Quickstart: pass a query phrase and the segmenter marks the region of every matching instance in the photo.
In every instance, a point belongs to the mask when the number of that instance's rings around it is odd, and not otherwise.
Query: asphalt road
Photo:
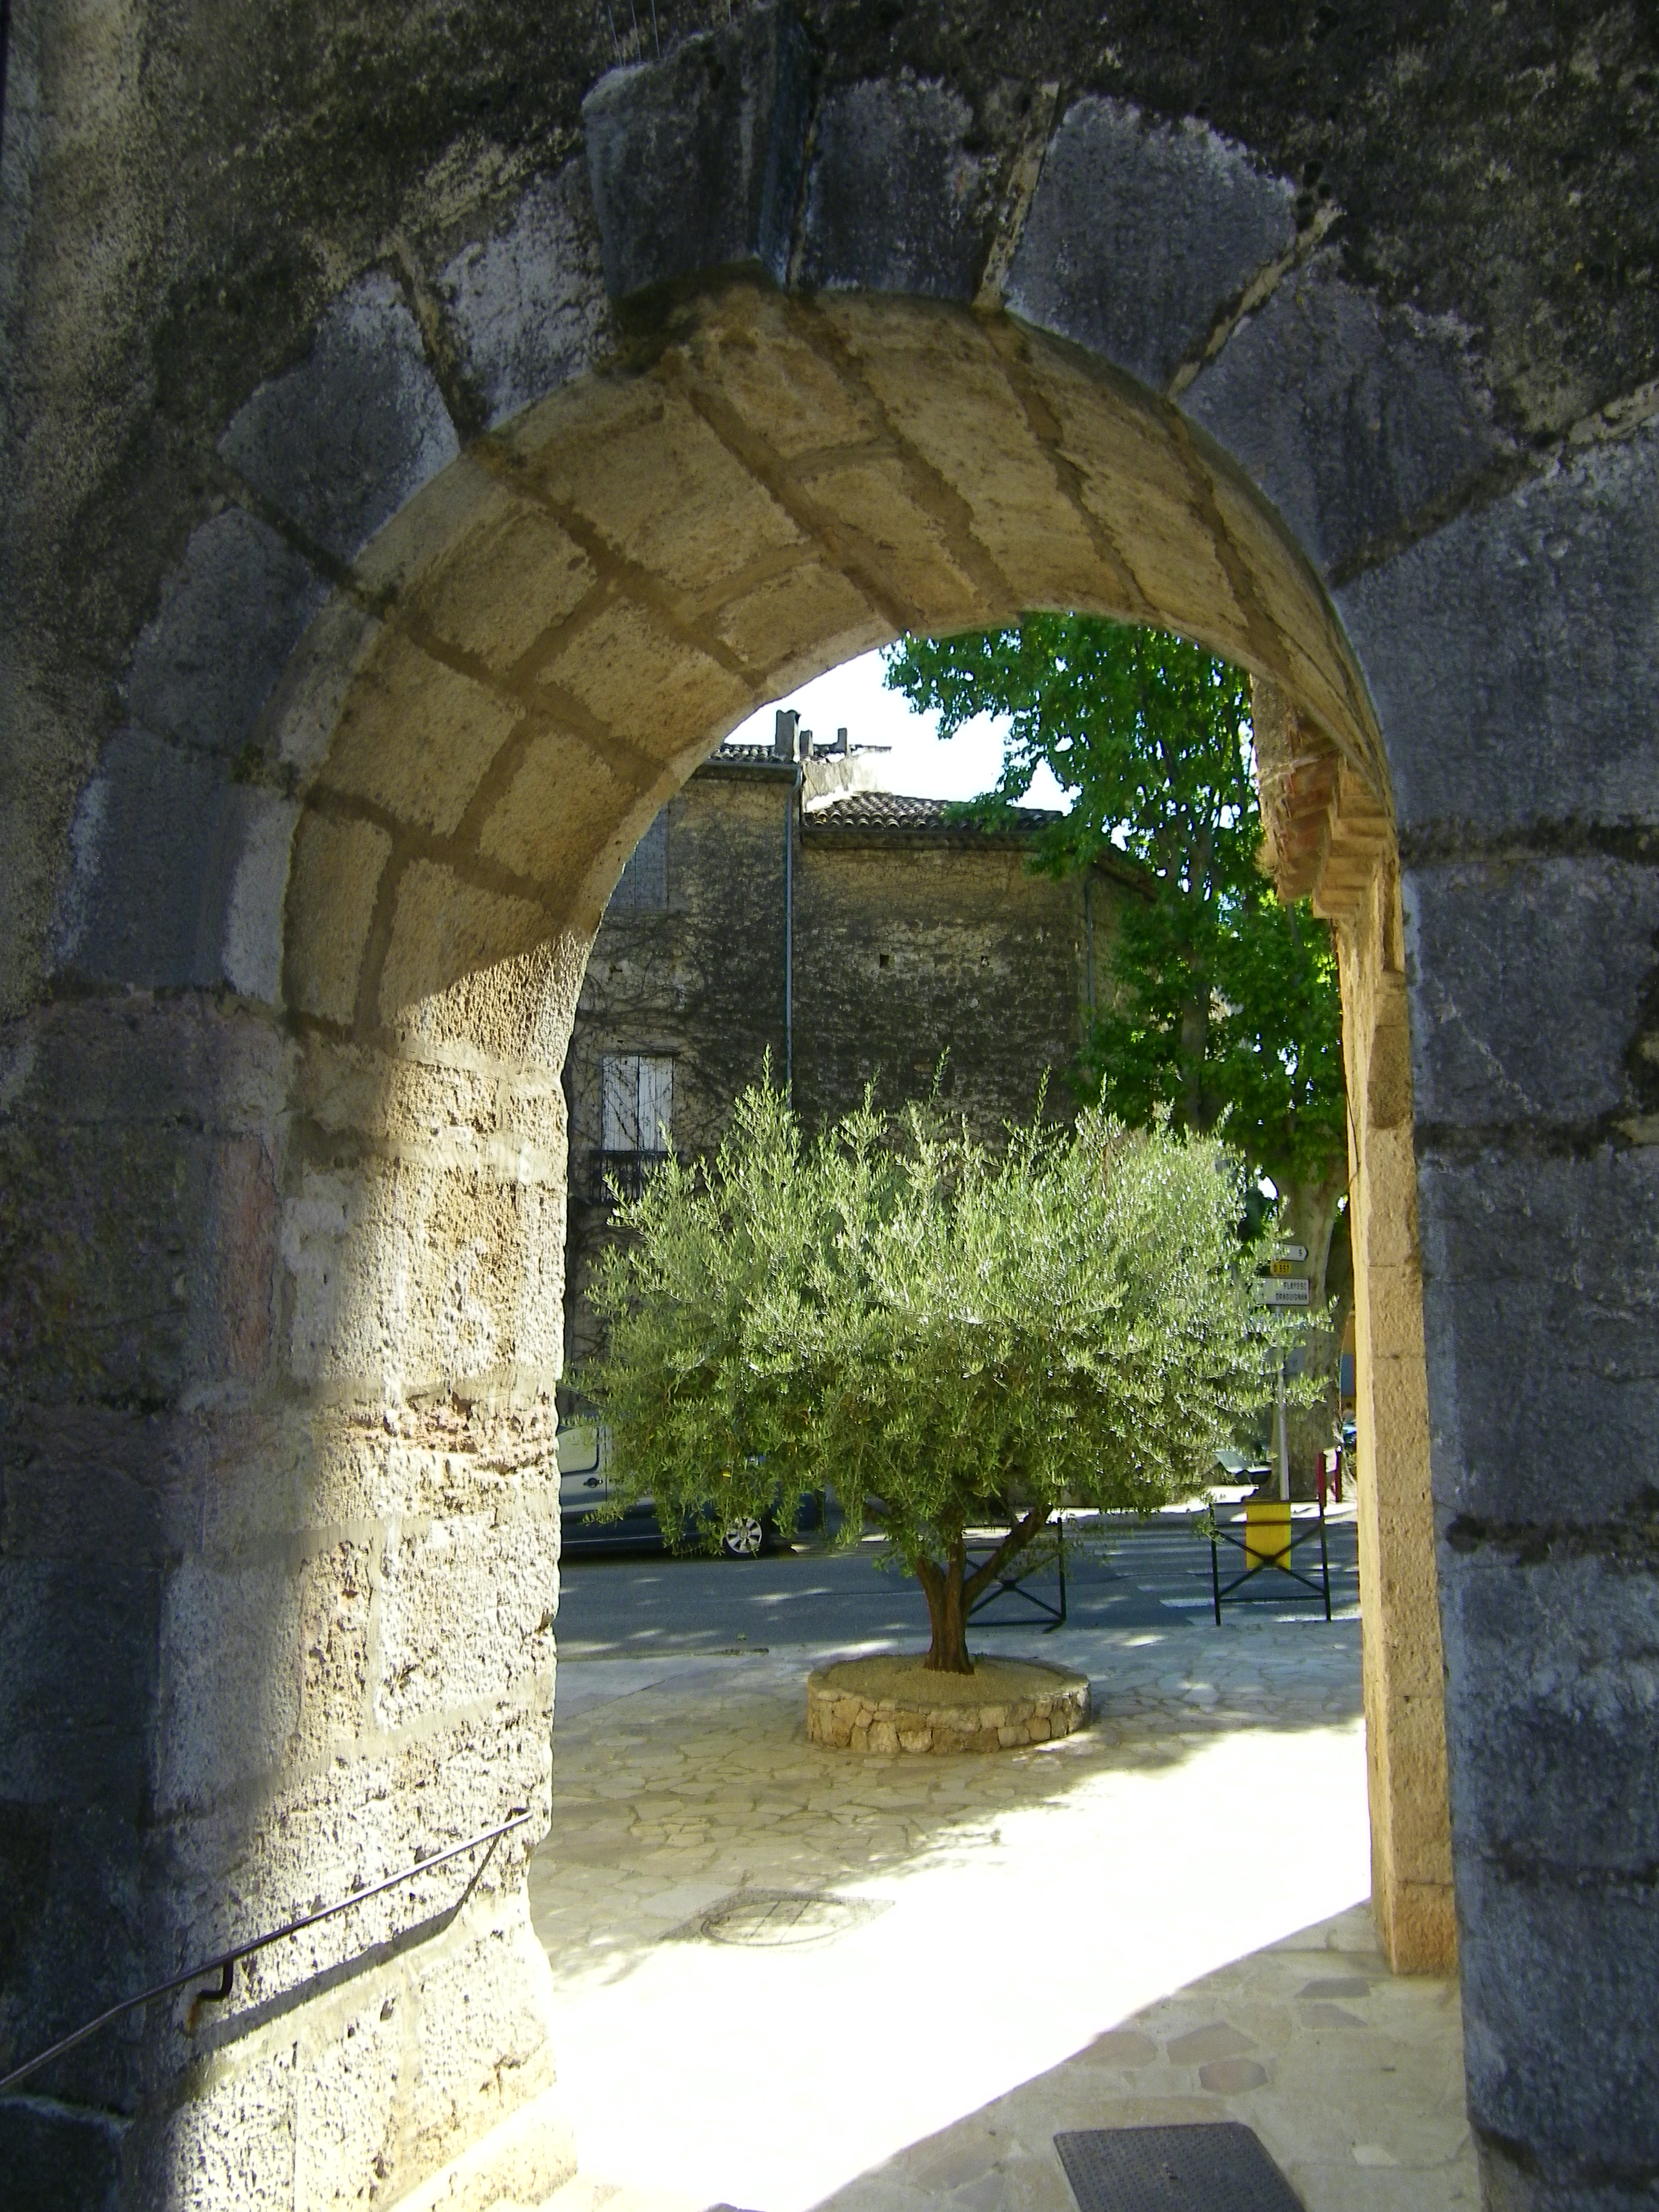
[[[761,1649],[794,1644],[926,1644],[927,1607],[917,1586],[901,1572],[879,1566],[882,1546],[868,1541],[853,1551],[836,1553],[805,1542],[751,1561],[568,1552],[562,1565],[557,1636],[561,1655],[574,1659]],[[1167,1515],[1147,1523],[1115,1523],[1103,1538],[1066,1551],[1067,1625],[1131,1630],[1186,1626],[1213,1632],[1210,1545],[1194,1534],[1182,1516]],[[1060,1656],[1066,1629],[1043,1637],[1045,1620],[1035,1600],[1053,1607],[1059,1595],[1053,1565],[1035,1573],[1021,1595],[1004,1594],[969,1626],[972,1649],[1031,1648],[1037,1636]],[[1357,1535],[1347,1515],[1327,1522],[1333,1607],[1351,1613],[1358,1600]],[[1264,1574],[1251,1587],[1252,1611],[1322,1622],[1322,1601],[1275,1574]],[[1319,1578],[1317,1540],[1297,1548],[1297,1565]]]

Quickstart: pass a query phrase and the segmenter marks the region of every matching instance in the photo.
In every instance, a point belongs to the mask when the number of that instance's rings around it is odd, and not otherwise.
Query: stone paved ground
[[[678,2212],[723,2201],[772,2212],[899,2212],[948,2201],[969,2212],[1068,2212],[1071,2200],[1051,2144],[1057,2127],[1235,2116],[1255,2126],[1314,2212],[1373,2206],[1425,2212],[1477,2203],[1462,2100],[1455,1986],[1388,1977],[1370,1936],[1356,1624],[1307,1620],[1055,1638],[1093,1680],[1095,1723],[1064,1742],[996,1757],[887,1760],[823,1749],[805,1741],[805,1674],[830,1654],[815,1647],[730,1657],[565,1662],[558,1684],[553,1837],[532,1867],[532,1907],[559,1985],[561,2071],[577,2127],[582,2173],[558,2199],[562,2212]]]

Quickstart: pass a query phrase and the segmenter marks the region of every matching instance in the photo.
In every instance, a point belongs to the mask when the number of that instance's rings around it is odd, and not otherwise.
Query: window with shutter
[[[667,1150],[672,1114],[673,1060],[665,1055],[616,1054],[602,1059],[602,1147],[605,1153],[659,1153]]]
[[[639,1061],[638,1107],[639,1146],[641,1152],[660,1153],[668,1150],[672,1112],[672,1060],[666,1057],[641,1058]]]
[[[602,1149],[609,1154],[637,1152],[639,1146],[638,1091],[640,1060],[637,1055],[606,1055],[602,1061]]]
[[[619,1189],[624,1197],[638,1197],[648,1169],[669,1149],[672,1109],[673,1060],[667,1055],[613,1054],[602,1057],[601,1150],[591,1160],[592,1194],[595,1203],[608,1203],[609,1194]]]

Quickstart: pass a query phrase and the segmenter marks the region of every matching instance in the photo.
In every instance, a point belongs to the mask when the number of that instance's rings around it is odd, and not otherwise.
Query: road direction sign
[[[1305,1306],[1310,1304],[1310,1279],[1305,1276],[1258,1279],[1254,1286],[1258,1300],[1270,1306]]]
[[[1308,1257],[1308,1249],[1302,1243],[1291,1242],[1278,1242],[1274,1247],[1274,1257],[1279,1260],[1306,1262]]]
[[[1291,1256],[1273,1259],[1268,1264],[1267,1272],[1273,1278],[1294,1278],[1301,1274],[1306,1261]]]

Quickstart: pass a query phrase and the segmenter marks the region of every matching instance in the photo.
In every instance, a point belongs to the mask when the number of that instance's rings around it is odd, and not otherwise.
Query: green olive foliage
[[[701,1169],[672,1158],[616,1215],[623,1236],[602,1261],[590,1294],[607,1346],[575,1379],[610,1425],[617,1498],[652,1496],[671,1542],[699,1521],[710,1549],[732,1516],[775,1510],[788,1528],[803,1493],[831,1486],[845,1510],[848,1540],[872,1518],[933,1596],[931,1566],[963,1585],[962,1532],[988,1521],[1027,1523],[1031,1536],[1061,1500],[1146,1510],[1198,1485],[1214,1450],[1266,1397],[1284,1323],[1251,1302],[1254,1249],[1240,1243],[1245,1165],[1211,1139],[1127,1127],[1096,1110],[1064,1133],[1035,1121],[994,1153],[916,1107],[896,1121],[866,1106],[809,1142],[782,1093],[763,1084],[743,1095],[720,1152]]]

